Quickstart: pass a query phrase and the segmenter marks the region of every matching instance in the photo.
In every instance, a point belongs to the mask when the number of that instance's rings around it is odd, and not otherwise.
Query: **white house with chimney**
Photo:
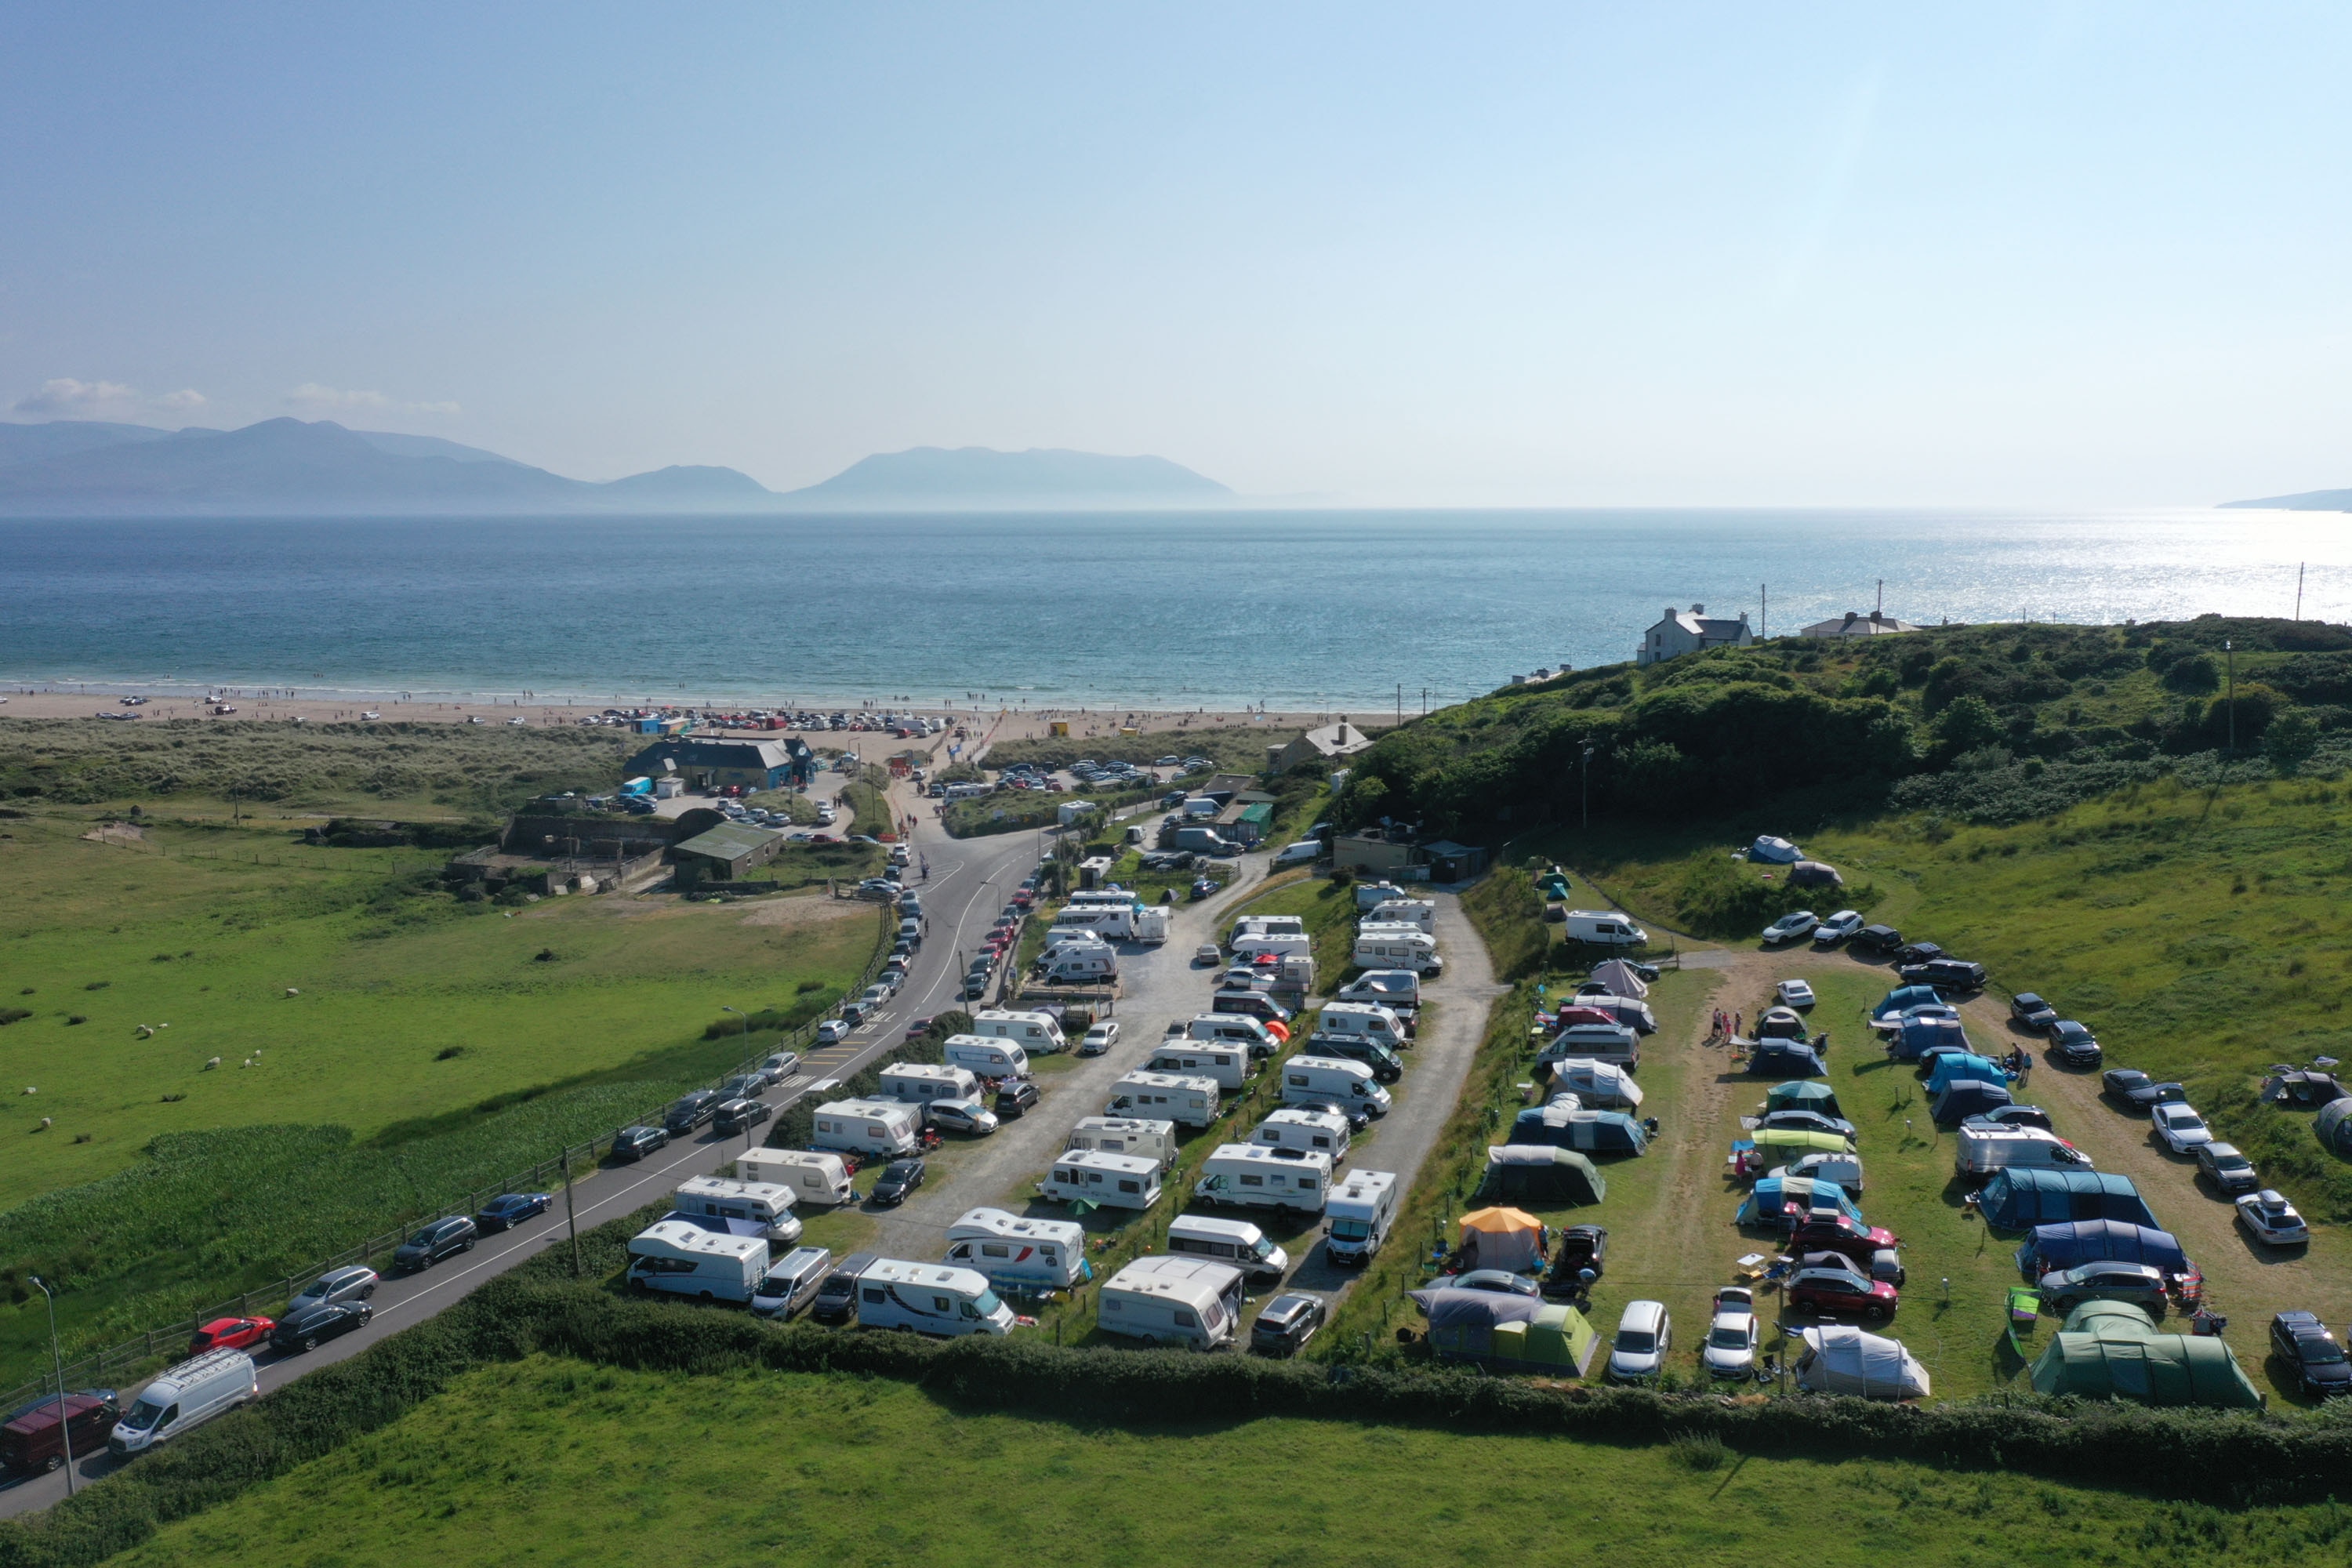
[[[1661,620],[1646,631],[1636,655],[1637,665],[1647,666],[1714,647],[1750,647],[1756,640],[1744,610],[1734,619],[1707,616],[1704,605],[1695,604],[1685,612],[1667,606],[1663,612]]]
[[[1821,622],[1803,627],[1801,636],[1810,638],[1838,639],[1910,633],[1920,629],[1916,625],[1902,621],[1879,610],[1867,613],[1847,611],[1843,617]]]

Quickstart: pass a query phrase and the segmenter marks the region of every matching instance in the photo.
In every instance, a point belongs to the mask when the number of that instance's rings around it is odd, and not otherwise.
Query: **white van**
[[[1084,1117],[1071,1129],[1066,1146],[1069,1150],[1133,1155],[1155,1160],[1163,1173],[1172,1168],[1179,1152],[1176,1137],[1176,1124],[1171,1121],[1118,1117]]]
[[[1311,957],[1312,948],[1311,939],[1302,933],[1252,933],[1236,938],[1232,944],[1233,954],[1237,962],[1251,962],[1263,953],[1271,953],[1278,957]]]
[[[1242,1308],[1244,1279],[1240,1270],[1214,1260],[1151,1256],[1132,1261],[1102,1286],[1097,1301],[1098,1325],[1107,1331],[1160,1343],[1209,1351],[1233,1342]]]
[[[1341,1104],[1360,1106],[1371,1118],[1385,1117],[1393,1102],[1387,1091],[1376,1082],[1370,1067],[1349,1059],[1303,1056],[1294,1057],[1283,1064],[1283,1102],[1287,1105],[1313,1100],[1333,1100]]]
[[[1048,949],[1039,960],[1035,971],[1039,983],[1048,985],[1104,985],[1116,980],[1119,973],[1116,950],[1097,942],[1066,944]]]
[[[1068,906],[1056,912],[1052,922],[1053,929],[1087,931],[1108,941],[1125,941],[1134,937],[1136,910],[1132,903],[1116,904],[1087,904]]]
[[[1024,1291],[1068,1289],[1091,1279],[1083,1227],[1075,1222],[1027,1217],[988,1206],[969,1210],[949,1227],[946,1262],[981,1273],[997,1289]]]
[[[978,1079],[970,1070],[957,1067],[920,1063],[895,1063],[883,1068],[879,1073],[880,1093],[890,1100],[922,1105],[940,1100],[976,1100],[982,1098]]]
[[[1962,1126],[1956,1128],[1956,1173],[1967,1184],[1980,1184],[2003,1169],[2064,1170],[2089,1170],[2095,1167],[2091,1158],[2046,1130],[2022,1126]]]
[[[1601,945],[1628,946],[1644,946],[1649,939],[1647,933],[1622,911],[1571,910],[1565,913],[1565,936],[1567,940]]]
[[[1220,1109],[1220,1089],[1213,1079],[1133,1070],[1115,1081],[1103,1114],[1108,1117],[1130,1117],[1168,1120],[1192,1128],[1206,1128],[1214,1122]]]
[[[1434,976],[1443,973],[1443,960],[1433,938],[1413,928],[1391,926],[1373,931],[1360,931],[1351,950],[1351,963],[1359,968],[1404,970],[1422,975]]]
[[[1408,924],[1433,936],[1435,921],[1435,905],[1433,900],[1402,899],[1384,900],[1362,915],[1360,924]]]
[[[1305,1153],[1321,1153],[1336,1165],[1345,1161],[1351,1142],[1348,1119],[1332,1112],[1284,1108],[1270,1112],[1252,1134],[1252,1143]]]
[[[1377,882],[1358,882],[1355,891],[1355,905],[1360,915],[1375,908],[1383,902],[1405,899],[1409,896],[1404,889],[1391,882],[1383,880]]]
[[[1212,1079],[1223,1091],[1238,1091],[1245,1087],[1251,1073],[1251,1055],[1246,1044],[1196,1040],[1175,1037],[1162,1043],[1145,1064],[1145,1070],[1170,1075],[1193,1075]]]
[[[820,1148],[895,1155],[909,1152],[917,1146],[921,1121],[920,1109],[895,1101],[843,1100],[818,1105],[814,1113],[812,1143]]]
[[[1166,905],[1153,905],[1139,909],[1135,916],[1134,941],[1151,944],[1164,943],[1170,936],[1171,910]]]
[[[1083,1151],[1065,1151],[1036,1186],[1041,1197],[1062,1202],[1085,1201],[1102,1206],[1136,1210],[1149,1209],[1160,1197],[1160,1163],[1151,1157]]]
[[[1235,949],[1244,938],[1255,935],[1289,934],[1303,937],[1307,935],[1304,917],[1281,915],[1244,915],[1236,920],[1231,930],[1226,946]]]
[[[836,1154],[812,1151],[762,1148],[751,1150],[738,1156],[734,1166],[742,1180],[772,1183],[791,1188],[796,1202],[836,1205],[852,1202],[856,1194],[845,1163]]]
[[[683,1219],[661,1219],[632,1239],[627,1247],[632,1261],[625,1279],[628,1287],[694,1297],[748,1303],[767,1274],[771,1259],[768,1244],[760,1237],[711,1232]]]
[[[793,1212],[794,1194],[789,1186],[771,1182],[734,1180],[715,1176],[693,1176],[681,1184],[673,1194],[672,1210],[692,1218],[726,1222],[725,1228],[733,1235],[755,1235],[769,1242],[790,1244],[797,1242],[803,1227]]]
[[[1326,1253],[1333,1264],[1367,1262],[1380,1248],[1393,1225],[1398,1205],[1398,1185],[1396,1173],[1383,1171],[1357,1171],[1348,1175],[1331,1194],[1327,1205]]]
[[[1256,1226],[1244,1221],[1184,1214],[1170,1223],[1166,1243],[1170,1254],[1205,1258],[1240,1269],[1254,1285],[1277,1284],[1290,1267],[1287,1252],[1274,1244]]]
[[[1374,1003],[1334,1001],[1326,1005],[1318,1013],[1315,1033],[1352,1036],[1371,1039],[1398,1051],[1406,1048],[1411,1043],[1402,1020],[1388,1007]]]
[[[1420,986],[1418,974],[1412,970],[1377,970],[1364,973],[1339,989],[1335,1000],[1380,1004],[1394,1009],[1416,1007],[1419,1002]]]
[[[1010,1040],[971,1035],[950,1036],[942,1049],[946,1064],[962,1068],[982,1079],[1029,1078],[1031,1069],[1027,1056],[1021,1046]]]
[[[1276,1054],[1279,1045],[1260,1018],[1245,1014],[1209,1014],[1193,1016],[1183,1026],[1181,1034],[1187,1040],[1242,1045],[1253,1058],[1265,1058]]]
[[[984,1009],[974,1015],[972,1034],[978,1037],[1014,1041],[1030,1056],[1059,1053],[1068,1048],[1068,1042],[1055,1016],[1045,1012]]]
[[[150,1449],[257,1396],[257,1376],[254,1361],[243,1350],[215,1350],[168,1368],[145,1388],[110,1431],[106,1447],[110,1456],[119,1460]]]
[[[1318,1215],[1324,1211],[1331,1184],[1332,1163],[1328,1156],[1253,1143],[1222,1145],[1211,1153],[1202,1166],[1202,1178],[1195,1183],[1194,1196],[1205,1202],[1237,1206],[1284,1208]]]
[[[857,1278],[856,1315],[860,1328],[908,1330],[933,1337],[961,1337],[972,1334],[1008,1335],[1013,1326],[1013,1313],[997,1298],[985,1277],[973,1269],[885,1258],[876,1260]]]

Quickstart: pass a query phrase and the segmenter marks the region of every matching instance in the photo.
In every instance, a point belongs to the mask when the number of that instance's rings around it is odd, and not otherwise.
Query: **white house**
[[[1660,621],[1647,631],[1637,652],[1636,663],[1644,667],[1711,647],[1749,647],[1756,640],[1744,610],[1736,620],[1706,616],[1704,605],[1694,604],[1686,613],[1666,606]]]
[[[1917,625],[1902,621],[1877,610],[1865,614],[1853,611],[1846,612],[1843,617],[1823,621],[1803,627],[1801,634],[1804,637],[1830,639],[1908,633],[1921,629]]]

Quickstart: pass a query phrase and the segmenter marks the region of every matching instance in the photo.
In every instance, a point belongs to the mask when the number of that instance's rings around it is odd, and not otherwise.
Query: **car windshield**
[[[2310,1364],[2333,1364],[2346,1363],[2347,1357],[2345,1350],[2333,1340],[2308,1336],[2298,1342],[2305,1361]]]
[[[1748,1342],[1747,1331],[1743,1328],[1735,1326],[1717,1326],[1710,1332],[1708,1343],[1716,1348],[1737,1349],[1746,1348]]]
[[[1332,1222],[1331,1234],[1336,1238],[1354,1240],[1367,1239],[1370,1234],[1369,1225],[1364,1220],[1342,1219]]]
[[[975,1312],[982,1318],[993,1318],[1002,1309],[1002,1303],[992,1290],[983,1290],[971,1305]]]
[[[1654,1349],[1654,1338],[1648,1331],[1630,1330],[1622,1330],[1617,1337],[1615,1349],[1621,1352],[1634,1353],[1648,1353]]]
[[[122,1424],[133,1430],[143,1431],[152,1427],[163,1413],[164,1407],[142,1396],[122,1418]]]

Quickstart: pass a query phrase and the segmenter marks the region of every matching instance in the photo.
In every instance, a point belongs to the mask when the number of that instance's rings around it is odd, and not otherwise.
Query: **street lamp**
[[[68,1497],[75,1494],[74,1458],[71,1447],[69,1416],[55,1314],[54,1293],[51,1288],[37,1276],[30,1276],[30,1282],[41,1289],[47,1301],[54,1369],[58,1385],[58,1402],[61,1440],[63,1445]]]
[[[1589,795],[1590,763],[1596,749],[1588,743],[1581,750],[1581,778],[1580,794],[1581,830],[1589,833]]]

